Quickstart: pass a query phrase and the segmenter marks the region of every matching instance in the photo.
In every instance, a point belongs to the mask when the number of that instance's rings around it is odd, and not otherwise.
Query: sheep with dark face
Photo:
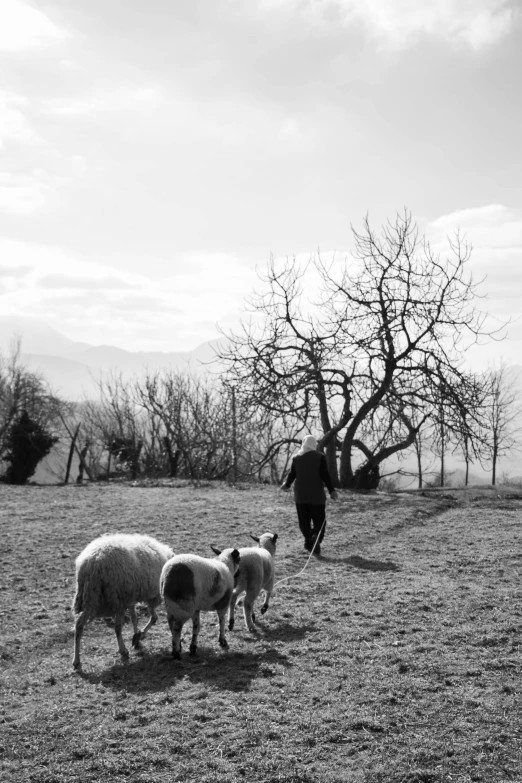
[[[132,645],[136,649],[151,626],[157,622],[156,607],[161,604],[160,577],[163,566],[174,554],[172,549],[149,536],[136,534],[109,534],[93,540],[81,553],[76,560],[76,592],[73,603],[73,611],[76,615],[75,626],[75,649],[73,663],[75,670],[80,668],[80,644],[85,625],[95,618],[113,618],[119,651],[123,658],[128,658],[128,653],[122,638],[122,627],[124,623],[126,609],[130,612],[134,630]],[[138,628],[135,604],[145,602],[150,610],[150,619],[141,632]]]
[[[204,558],[194,554],[181,554],[173,557],[164,566],[161,574],[160,587],[167,611],[167,617],[172,636],[172,654],[175,659],[181,658],[181,634],[183,626],[187,620],[192,619],[193,632],[189,650],[191,655],[195,655],[197,651],[197,641],[200,628],[200,612],[216,610],[219,620],[219,645],[227,650],[228,646],[225,636],[225,621],[234,585],[234,578],[238,570],[240,558],[239,551],[229,548],[222,551],[211,547],[218,557],[212,558]]]
[[[233,630],[235,621],[234,614],[236,602],[244,592],[243,609],[245,624],[248,630],[255,632],[255,615],[253,610],[255,601],[261,592],[265,590],[265,598],[260,612],[264,615],[268,608],[274,585],[274,559],[278,535],[267,532],[260,537],[252,536],[250,537],[258,543],[258,547],[247,547],[239,549],[241,564],[230,602],[229,630]]]

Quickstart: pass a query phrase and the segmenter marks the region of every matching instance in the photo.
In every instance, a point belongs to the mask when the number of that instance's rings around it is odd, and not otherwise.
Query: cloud
[[[496,43],[510,33],[518,14],[513,0],[431,0],[427,3],[416,0],[309,0],[257,0],[258,9],[265,14],[287,20],[299,18],[313,28],[326,29],[340,26],[349,27],[359,24],[382,48],[399,50],[417,43],[421,37],[427,36],[455,44],[462,44],[476,51]]]
[[[484,207],[461,210],[442,217],[430,223],[430,231],[450,233],[454,231],[456,227],[467,234],[475,247],[483,249],[488,247],[497,248],[522,248],[522,211],[508,208],[502,205],[493,204]]]
[[[42,169],[35,169],[26,174],[16,174],[0,172],[0,211],[22,214],[30,214],[38,211],[47,206],[60,185],[64,184],[67,180],[63,178],[52,176]]]
[[[55,99],[48,100],[45,104],[46,113],[66,117],[84,116],[99,112],[109,112],[138,111],[140,115],[151,116],[158,107],[166,103],[162,88],[158,85],[149,85],[130,87],[115,84],[109,88],[92,92],[81,100]]]
[[[23,107],[27,105],[27,101],[23,96],[10,92],[0,90],[0,151],[4,147],[6,142],[21,144],[40,145],[43,141],[39,134],[35,130],[22,111]]]
[[[399,49],[417,42],[421,36],[430,36],[455,44],[462,43],[475,50],[496,43],[511,31],[516,14],[508,0],[432,0],[428,3],[420,3],[416,0],[342,0],[340,6],[348,19],[352,17],[361,21],[372,36],[384,45]]]
[[[55,291],[83,292],[102,291],[115,291],[119,292],[139,287],[140,283],[136,282],[131,282],[120,277],[108,275],[101,277],[74,276],[67,274],[53,274],[43,276],[38,280],[38,284],[41,289],[51,289]]]
[[[56,25],[44,13],[33,6],[16,0],[2,0],[0,7],[0,51],[9,52],[15,52],[43,46],[61,41],[67,37],[67,32]]]
[[[488,326],[496,330],[510,318],[511,321],[501,333],[508,335],[506,340],[474,348],[469,352],[475,364],[482,366],[493,363],[502,355],[508,363],[519,364],[522,350],[521,339],[522,300],[520,293],[522,289],[522,209],[514,209],[499,205],[490,205],[478,208],[461,210],[441,217],[427,225],[426,233],[436,250],[447,249],[447,237],[454,236],[456,230],[473,246],[468,270],[479,284],[479,293],[486,298],[476,300],[477,309],[489,313]]]
[[[29,265],[16,265],[10,266],[2,263],[0,266],[0,278],[16,278],[21,279],[25,277],[32,271],[33,267]]]
[[[93,344],[110,344],[135,350],[185,350],[218,336],[216,322],[231,323],[237,321],[245,297],[251,290],[255,276],[253,268],[235,257],[222,254],[185,256],[170,264],[168,277],[156,279],[146,273],[134,274],[112,268],[103,264],[84,261],[64,253],[57,248],[48,248],[0,239],[0,257],[7,260],[0,269],[0,310],[6,313],[44,318],[51,325],[71,338]],[[24,269],[24,277],[11,275],[12,269]]]

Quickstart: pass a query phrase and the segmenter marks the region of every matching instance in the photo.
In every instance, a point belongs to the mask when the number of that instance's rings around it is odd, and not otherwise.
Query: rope
[[[324,527],[326,523],[326,519],[325,519],[320,529],[318,534],[315,539],[314,544],[307,560],[303,568],[296,574],[291,575],[283,578],[279,580],[274,584],[274,588],[281,583],[300,576],[304,573],[313,555]]]

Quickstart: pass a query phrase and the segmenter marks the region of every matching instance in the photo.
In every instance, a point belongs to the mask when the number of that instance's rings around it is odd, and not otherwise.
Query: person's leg
[[[312,525],[310,536],[313,543],[318,536],[318,545],[320,545],[324,538],[326,526],[326,506],[322,504],[315,504],[310,507],[311,511]],[[316,551],[317,553],[317,546]]]
[[[298,519],[299,528],[305,539],[305,546],[308,550],[311,530],[311,506],[307,504],[296,503],[296,507]]]

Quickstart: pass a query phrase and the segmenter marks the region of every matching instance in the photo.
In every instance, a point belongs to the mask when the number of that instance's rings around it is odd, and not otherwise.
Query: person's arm
[[[332,482],[328,469],[326,459],[323,454],[320,461],[320,476],[328,491],[333,500],[336,498],[337,494]]]
[[[289,490],[296,477],[295,464],[293,459],[290,471],[285,482],[281,485],[281,489]]]

